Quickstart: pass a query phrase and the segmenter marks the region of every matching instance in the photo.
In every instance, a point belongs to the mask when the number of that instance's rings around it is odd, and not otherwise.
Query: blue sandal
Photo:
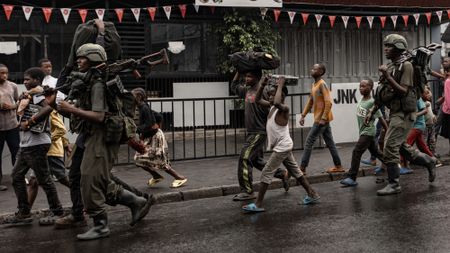
[[[254,204],[256,203],[251,203],[247,205],[245,205],[241,208],[247,213],[254,213],[263,212],[266,210],[263,208],[259,208]]]
[[[320,196],[313,197],[307,196],[303,199],[303,200],[301,204],[305,205],[309,205],[318,203],[320,198]]]

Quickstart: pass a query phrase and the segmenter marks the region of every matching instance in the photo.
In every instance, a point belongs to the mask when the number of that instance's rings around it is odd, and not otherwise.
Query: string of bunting
[[[420,17],[425,16],[427,21],[427,24],[430,25],[433,12],[394,15],[388,16],[338,16],[318,14],[300,12],[303,25],[306,25],[310,16],[314,17],[317,23],[317,26],[320,27],[323,17],[328,17],[331,27],[334,27],[335,22],[339,17],[342,21],[345,28],[347,28],[349,20],[354,19],[358,28],[360,28],[362,21],[365,19],[371,29],[373,25],[373,22],[377,17],[380,21],[381,27],[384,28],[387,20],[391,20],[395,29],[397,25],[399,16],[407,27],[410,16],[414,17],[416,27],[419,23]],[[82,9],[60,8],[39,7],[27,6],[19,6],[4,4],[2,4],[6,16],[6,20],[9,21],[12,13],[15,8],[22,8],[25,18],[28,21],[35,7],[42,9],[42,10],[46,23],[49,23],[54,10],[59,10],[66,24],[67,24],[72,10],[75,10],[80,16],[83,23],[85,22],[89,11],[94,11],[99,19],[102,21],[107,10],[99,8],[97,9]],[[156,13],[159,7],[146,7],[148,8],[129,8],[135,18],[136,22],[139,22],[141,11],[143,9],[147,11],[150,17],[151,21],[155,20]],[[291,24],[293,24],[295,17],[299,12],[293,11],[292,10],[272,9],[275,22],[278,22],[280,16],[283,12],[287,13]],[[186,18],[187,7],[192,5],[198,14],[200,5],[190,4],[181,4],[176,6],[179,10],[182,18]],[[126,9],[122,8],[116,8],[114,11],[120,24],[121,23]],[[168,20],[169,20],[174,6],[169,5],[167,6],[161,6]],[[435,11],[440,23],[442,21],[442,17],[445,11],[447,15],[450,20],[450,9],[446,10]],[[263,20],[266,16],[269,9],[267,8],[260,8],[260,13]],[[209,6],[211,13],[214,14],[215,10],[214,6]]]

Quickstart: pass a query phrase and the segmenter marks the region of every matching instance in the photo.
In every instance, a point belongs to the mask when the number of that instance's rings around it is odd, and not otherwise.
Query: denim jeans
[[[317,124],[319,123],[314,123],[307,136],[306,143],[301,161],[301,166],[305,168],[308,166],[313,146],[320,134],[323,138],[329,150],[333,160],[335,166],[341,166],[341,161],[334,141],[329,123],[323,125]]]

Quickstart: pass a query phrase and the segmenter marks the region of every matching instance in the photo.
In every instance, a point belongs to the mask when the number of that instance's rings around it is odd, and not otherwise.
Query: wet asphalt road
[[[450,252],[450,167],[438,168],[438,180],[430,185],[427,181],[426,171],[417,170],[414,174],[401,177],[403,193],[397,196],[377,197],[375,193],[382,185],[375,184],[375,177],[366,177],[359,180],[360,185],[356,188],[341,188],[337,182],[313,185],[322,196],[321,203],[313,206],[303,206],[296,203],[305,195],[300,187],[293,187],[287,194],[280,189],[269,191],[265,201],[266,212],[258,214],[243,214],[240,210],[241,203],[231,201],[231,197],[225,197],[152,206],[151,213],[139,224],[132,229],[127,225],[129,217],[128,210],[117,207],[110,210],[111,234],[109,238],[88,242],[80,242],[75,239],[75,235],[84,229],[62,230],[55,230],[51,227],[38,227],[36,220],[33,225],[20,227],[0,227],[0,252],[96,252],[282,252]]]

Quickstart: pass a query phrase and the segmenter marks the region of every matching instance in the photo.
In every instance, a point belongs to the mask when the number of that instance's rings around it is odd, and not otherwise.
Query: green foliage
[[[218,47],[217,70],[224,74],[235,72],[227,55],[240,51],[247,51],[252,49],[255,47],[259,47],[266,51],[276,55],[275,48],[275,44],[280,37],[279,33],[273,30],[271,26],[272,23],[266,15],[266,20],[262,20],[258,12],[251,9],[244,8],[232,10],[224,15],[224,22],[214,24],[211,29],[211,32],[218,36],[219,43]]]

